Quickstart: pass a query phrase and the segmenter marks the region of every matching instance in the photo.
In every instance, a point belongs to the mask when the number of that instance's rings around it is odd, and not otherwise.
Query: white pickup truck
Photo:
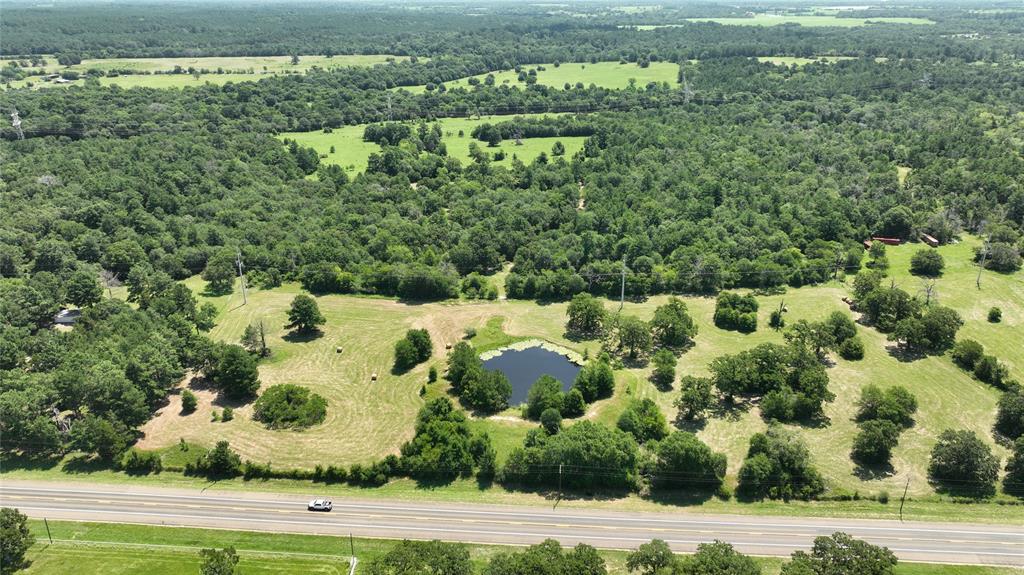
[[[323,511],[327,512],[331,511],[332,507],[332,501],[325,499],[314,499],[309,502],[308,507],[308,511]]]

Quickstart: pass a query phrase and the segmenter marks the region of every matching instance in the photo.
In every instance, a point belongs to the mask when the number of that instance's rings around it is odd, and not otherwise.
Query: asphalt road
[[[568,546],[581,542],[602,548],[629,549],[655,538],[666,540],[677,551],[693,551],[699,543],[717,539],[731,543],[741,552],[766,556],[786,556],[798,549],[809,549],[814,537],[839,531],[890,548],[902,560],[1024,567],[1024,526],[899,522],[894,521],[629,512],[594,510],[404,502],[396,501],[335,500],[332,513],[306,511],[307,499],[291,494],[207,492],[141,487],[77,485],[6,481],[0,485],[0,506],[16,507],[29,516],[39,518],[217,528],[391,538],[431,539],[496,544],[532,544],[551,537]]]

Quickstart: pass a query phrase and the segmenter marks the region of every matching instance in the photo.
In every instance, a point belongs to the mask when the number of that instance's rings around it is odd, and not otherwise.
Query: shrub
[[[242,471],[241,460],[237,453],[231,450],[228,441],[219,441],[214,448],[208,452],[194,464],[186,464],[186,473],[203,475],[213,478],[225,478],[238,476]]]
[[[221,422],[227,422],[233,420],[233,408],[228,406],[223,409],[221,417]]]
[[[894,423],[887,420],[880,419],[863,422],[860,427],[860,431],[855,437],[851,454],[854,460],[861,463],[874,464],[888,463],[891,455],[891,451],[898,443],[900,428]]]
[[[909,425],[912,421],[912,415],[917,411],[917,402],[915,396],[901,386],[896,386],[883,390],[874,384],[869,384],[862,389],[861,396],[858,402],[859,409],[857,419],[862,422],[879,419],[890,421],[897,425]]]
[[[569,418],[573,418],[581,416],[586,412],[586,402],[581,392],[577,388],[572,388],[569,392],[564,395],[562,406],[562,416]]]
[[[863,341],[858,337],[852,337],[839,344],[838,352],[843,359],[854,361],[863,359],[865,351]]]
[[[1002,310],[998,307],[992,307],[988,312],[987,317],[988,321],[992,323],[997,323],[1001,322],[1002,316]]]
[[[694,488],[704,490],[712,490],[721,485],[726,473],[727,462],[724,454],[714,452],[695,435],[688,432],[676,431],[656,445],[653,469],[653,481],[655,487],[678,488]]]
[[[941,275],[944,265],[944,260],[940,253],[930,248],[926,248],[916,251],[911,258],[910,272],[915,275],[927,276],[932,277]]]
[[[120,463],[121,467],[127,473],[131,475],[146,475],[152,473],[160,473],[163,469],[161,457],[158,453],[151,451],[143,451],[133,448],[125,453]]]
[[[1002,435],[1010,439],[1015,439],[1024,436],[1024,396],[1019,389],[1015,388],[1003,393],[998,402],[996,421],[994,427]]]
[[[756,330],[758,304],[756,299],[750,295],[741,295],[729,292],[721,292],[716,300],[716,307],[714,317],[714,324],[721,329],[736,330],[748,333]]]
[[[652,380],[657,387],[661,389],[671,389],[673,383],[675,379],[676,369],[676,357],[672,352],[666,349],[662,349],[655,353],[653,357],[653,362],[655,366],[652,376]]]
[[[428,383],[433,383],[437,381],[438,377],[438,371],[436,366],[431,365],[428,371]]]
[[[650,440],[661,440],[668,432],[665,416],[655,402],[649,398],[631,401],[624,412],[620,416],[617,423],[618,428],[632,435],[638,443],[645,443]]]
[[[182,391],[181,397],[182,401],[181,409],[182,413],[189,413],[194,412],[197,407],[197,403],[198,403],[196,395],[191,391],[186,389]]]
[[[991,355],[985,355],[976,364],[974,370],[974,376],[981,381],[992,385],[1001,388],[1005,386],[1009,375],[1008,368]]]
[[[757,433],[751,437],[747,457],[739,472],[739,493],[747,497],[756,498],[786,499],[793,498],[809,499],[824,492],[824,482],[818,471],[811,465],[809,452],[804,442],[797,435],[773,423],[765,433]]]
[[[928,471],[931,480],[948,491],[968,493],[979,495],[988,495],[992,493],[999,469],[998,458],[992,454],[990,447],[980,440],[973,432],[946,430],[940,436],[932,451]]]
[[[562,417],[559,411],[554,408],[548,408],[541,413],[540,420],[541,425],[549,435],[554,435],[560,431],[562,423]]]
[[[263,423],[272,429],[290,428],[297,429],[305,428],[321,423],[326,415],[326,400],[318,394],[312,393],[306,388],[290,384],[280,384],[269,387],[257,400],[254,407],[254,419]]]
[[[956,342],[951,353],[952,360],[963,369],[973,371],[977,363],[984,355],[984,347],[979,343],[970,339],[967,339]]]
[[[525,418],[533,420],[538,420],[543,412],[551,407],[561,412],[563,401],[563,394],[561,390],[561,383],[554,378],[548,375],[543,375],[532,385],[527,395],[527,403],[524,412]]]

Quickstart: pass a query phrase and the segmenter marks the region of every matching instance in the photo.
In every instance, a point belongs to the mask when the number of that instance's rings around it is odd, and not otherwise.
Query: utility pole
[[[24,140],[24,135],[21,126],[21,120],[19,116],[19,113],[16,108],[12,108],[10,115],[12,119],[12,126],[16,132],[19,140]]]
[[[243,270],[243,266],[242,257],[239,249],[236,253],[236,263],[240,280],[243,296],[243,305],[247,304],[247,288]]]
[[[622,262],[621,281],[620,306],[618,311],[621,312],[624,306],[625,285],[626,269],[625,257]]]
[[[560,462],[559,467],[559,480],[558,497],[556,501],[557,506],[557,502],[561,499],[562,495],[562,476],[563,466]]]
[[[990,250],[990,238],[986,239],[982,249],[981,255],[981,259],[976,279],[976,285],[977,289],[981,289],[980,281],[982,272],[984,268],[986,261],[988,255]]]
[[[903,510],[906,497],[908,489],[909,489],[910,477],[908,476],[903,494],[901,500],[899,511],[899,518],[901,523],[903,520]]]

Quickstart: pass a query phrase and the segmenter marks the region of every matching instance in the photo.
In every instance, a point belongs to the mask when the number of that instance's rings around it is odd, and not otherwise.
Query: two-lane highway
[[[493,544],[533,544],[551,537],[568,546],[581,542],[604,548],[633,548],[654,538],[663,539],[678,551],[693,551],[699,543],[722,539],[745,553],[769,556],[786,556],[798,549],[809,549],[814,537],[840,531],[889,548],[901,559],[919,561],[982,564],[1024,567],[1024,528],[1016,526],[777,517],[628,512],[587,509],[562,509],[389,501],[335,500],[332,513],[307,512],[307,500],[294,495],[226,492],[200,492],[132,486],[129,490],[108,486],[84,486],[6,481],[0,487],[0,506],[17,507],[31,517],[41,518],[201,527],[392,538],[436,539]]]

